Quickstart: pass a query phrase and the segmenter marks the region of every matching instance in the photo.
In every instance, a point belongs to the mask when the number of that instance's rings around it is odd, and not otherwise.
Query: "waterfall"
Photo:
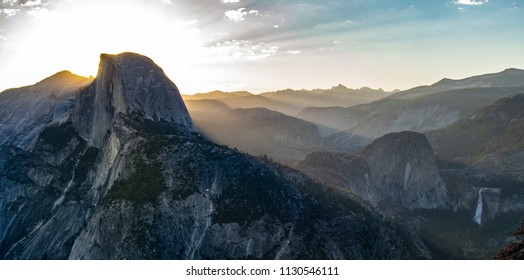
[[[477,207],[475,213],[474,220],[477,224],[481,225],[482,221],[482,210],[483,206],[482,195],[482,189],[479,189]]]

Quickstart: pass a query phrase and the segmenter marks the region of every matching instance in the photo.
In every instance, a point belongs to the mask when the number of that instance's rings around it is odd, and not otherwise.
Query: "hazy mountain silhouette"
[[[461,80],[453,80],[445,79],[431,86],[418,87],[407,91],[397,93],[377,101],[362,105],[345,108],[341,107],[321,108],[305,108],[297,116],[305,120],[324,126],[333,128],[342,131],[332,135],[333,141],[344,142],[349,146],[360,148],[369,143],[355,142],[350,138],[356,136],[371,140],[388,133],[407,130],[420,132],[442,128],[447,126],[461,118],[487,105],[498,98],[518,94],[524,90],[524,70],[510,69],[500,73],[483,75]]]
[[[193,95],[183,95],[184,100],[218,100],[223,102],[232,108],[256,108],[260,107],[279,112],[292,116],[296,115],[300,110],[306,107],[313,106],[329,107],[330,106],[351,106],[371,102],[390,95],[393,92],[386,92],[381,89],[375,90],[368,88],[354,89],[350,89],[342,85],[338,85],[329,89],[301,90],[295,90],[289,89],[272,92],[267,92],[256,95],[244,91],[234,92],[229,92],[215,91],[207,93],[201,93]]]

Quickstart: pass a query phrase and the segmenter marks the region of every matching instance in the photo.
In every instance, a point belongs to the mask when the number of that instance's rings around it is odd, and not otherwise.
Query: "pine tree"
[[[494,258],[500,260],[524,260],[524,221],[522,221],[519,228],[515,231],[513,235],[518,239],[506,247],[498,251]]]

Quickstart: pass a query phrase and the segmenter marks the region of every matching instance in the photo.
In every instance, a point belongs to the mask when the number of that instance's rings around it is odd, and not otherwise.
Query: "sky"
[[[352,88],[369,87],[388,90],[409,88],[436,82],[443,78],[458,79],[480,74],[498,72],[511,67],[524,69],[524,0],[336,0],[330,1],[294,0],[29,0],[0,0],[0,90],[32,84],[64,69],[83,76],[96,75],[100,53],[137,52],[153,59],[177,85],[182,93],[188,94],[218,90],[230,91],[247,90],[256,93],[288,88],[298,89],[329,88],[340,83]]]

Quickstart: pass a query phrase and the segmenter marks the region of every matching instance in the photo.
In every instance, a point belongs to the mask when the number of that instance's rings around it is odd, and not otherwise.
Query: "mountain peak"
[[[515,68],[508,68],[501,72],[503,73],[508,74],[524,74],[524,70]]]
[[[35,86],[42,88],[63,88],[78,87],[78,85],[86,85],[94,79],[88,78],[74,74],[67,70],[63,70],[54,74],[51,76],[46,78],[35,84]]]
[[[457,89],[464,88],[487,87],[520,87],[524,85],[523,79],[524,77],[524,70],[513,68],[508,68],[501,72],[485,74],[481,75],[474,76],[462,79],[453,79],[445,78],[434,84],[431,86],[443,87],[447,87],[447,90]]]
[[[336,86],[334,86],[329,90],[334,91],[346,91],[351,90],[345,86],[341,84],[340,84]]]
[[[134,63],[135,69],[137,66],[140,67],[155,66],[158,68],[154,62],[154,61],[147,57],[136,53],[128,52],[117,54],[112,54],[102,53],[100,56],[100,66],[105,63],[115,63],[119,65],[128,64],[133,64],[127,66],[132,66]]]
[[[387,134],[375,140],[362,151],[361,155],[367,162],[373,175],[372,179],[382,199],[389,200],[395,204],[402,205],[411,209],[431,209],[444,208],[447,194],[446,186],[443,182],[439,174],[434,154],[432,148],[425,135],[419,133],[407,131]]]
[[[42,83],[48,81],[58,80],[67,79],[75,77],[81,77],[79,76],[74,74],[67,70],[63,70],[63,71],[58,72],[47,78],[46,78],[38,83]]]
[[[155,121],[165,121],[177,124],[193,132],[194,128],[191,119],[176,85],[166,77],[162,69],[149,58],[135,53],[128,52],[116,55],[101,54],[98,74],[92,84],[77,95],[73,120],[80,134],[98,147],[107,131],[111,130],[113,118],[118,114],[129,115],[137,115]]]

